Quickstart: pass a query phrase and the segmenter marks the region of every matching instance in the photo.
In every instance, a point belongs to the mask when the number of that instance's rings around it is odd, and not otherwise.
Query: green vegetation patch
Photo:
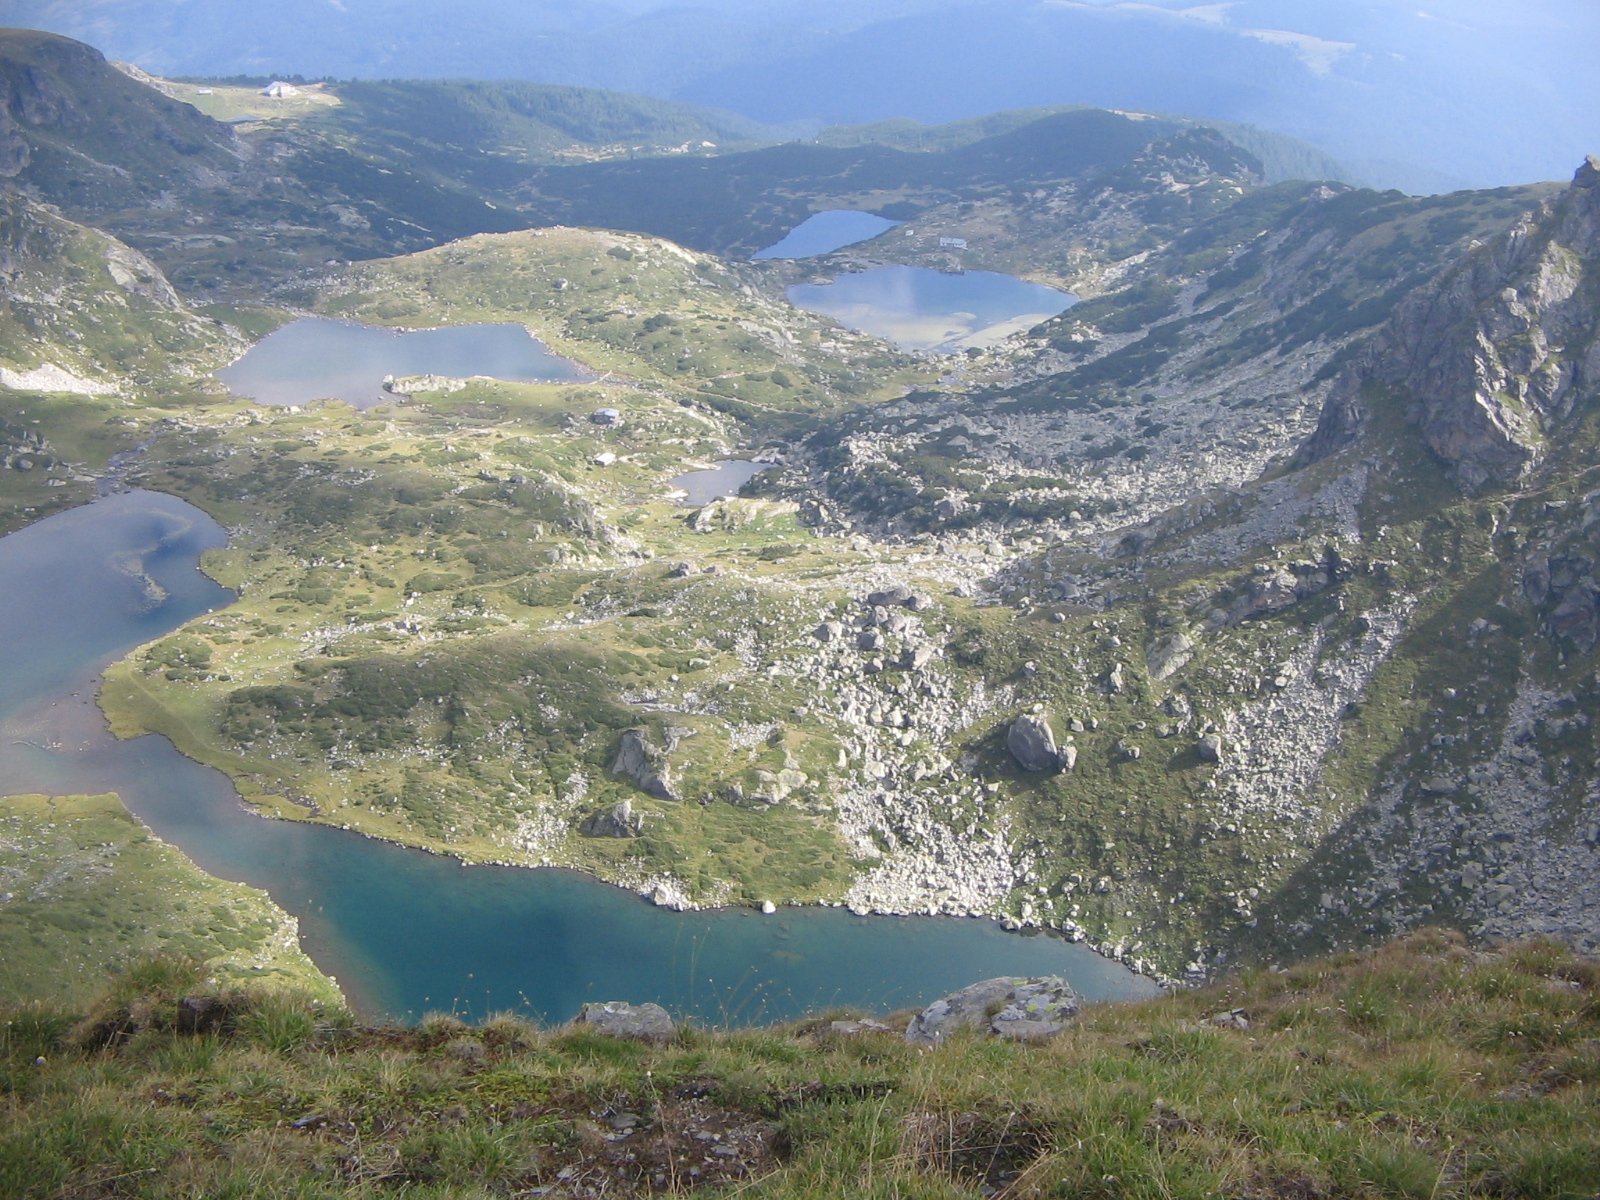
[[[213,981],[253,981],[306,989],[329,1001],[338,1000],[337,987],[315,967],[298,946],[295,922],[259,890],[206,876],[176,850],[157,840],[129,814],[116,795],[51,797],[28,795],[0,799],[0,1001],[76,1004],[98,997],[109,974],[153,953],[200,961]]]

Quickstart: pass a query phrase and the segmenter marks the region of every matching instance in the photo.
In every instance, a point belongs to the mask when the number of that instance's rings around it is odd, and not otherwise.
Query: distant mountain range
[[[1007,108],[1075,103],[1171,112],[1262,126],[1314,142],[1375,184],[1420,192],[1564,176],[1573,160],[1600,144],[1600,8],[1583,0],[1532,0],[1512,6],[1481,0],[1449,0],[1424,10],[1392,0],[1331,4],[1314,0],[1257,0],[1196,6],[1061,0],[904,0],[846,6],[736,0],[683,9],[648,1],[537,3],[364,0],[290,0],[268,7],[228,0],[202,5],[159,0],[0,0],[0,22],[67,33],[160,74],[511,78],[614,88],[717,106],[769,123],[823,125],[905,118],[939,123]]]

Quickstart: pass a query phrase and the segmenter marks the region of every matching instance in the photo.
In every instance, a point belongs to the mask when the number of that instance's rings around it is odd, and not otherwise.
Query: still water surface
[[[317,399],[342,399],[361,409],[396,399],[380,387],[384,377],[430,374],[452,377],[484,376],[514,382],[576,382],[590,377],[576,364],[553,354],[519,324],[472,324],[411,331],[319,318],[301,318],[271,333],[218,375],[234,394],[272,405],[298,405]]]
[[[828,316],[850,328],[884,338],[906,349],[954,352],[972,346],[988,346],[1060,313],[1077,301],[1071,294],[995,272],[947,273],[897,264],[839,276],[832,283],[792,285],[787,292],[790,302],[800,308]]]
[[[170,496],[137,491],[110,496],[0,539],[0,643],[8,647],[9,669],[0,675],[0,792],[117,793],[145,823],[211,873],[263,887],[300,920],[306,949],[367,1015],[412,1018],[435,1008],[474,1014],[517,1006],[548,1020],[566,1019],[587,999],[651,1000],[712,1022],[784,1018],[831,1004],[894,1007],[921,1002],[975,980],[1001,974],[1060,973],[1091,999],[1151,995],[1153,985],[1078,945],[1004,933],[989,919],[857,917],[835,909],[786,909],[771,917],[743,910],[677,914],[580,874],[561,870],[474,867],[324,826],[262,819],[245,810],[225,775],[181,756],[163,737],[115,741],[93,701],[98,671],[127,650],[233,598],[196,569],[200,552],[224,543],[226,533],[202,512]]]
[[[712,469],[684,473],[669,480],[670,486],[681,489],[687,494],[678,502],[684,506],[699,507],[723,497],[736,496],[739,490],[749,479],[775,465],[744,460],[721,460]]]
[[[753,259],[799,259],[821,255],[876,237],[902,223],[866,212],[855,210],[829,210],[814,214],[792,230],[777,243],[753,255]]]

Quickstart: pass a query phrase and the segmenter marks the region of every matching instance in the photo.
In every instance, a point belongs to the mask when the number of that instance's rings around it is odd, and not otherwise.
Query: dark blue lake
[[[828,316],[847,327],[884,338],[906,349],[955,352],[971,346],[989,346],[1061,312],[1077,301],[1071,294],[995,272],[948,273],[897,264],[838,276],[832,283],[792,285],[787,292],[790,302],[800,308]]]
[[[553,354],[523,326],[511,323],[462,325],[410,331],[320,318],[301,318],[273,332],[217,375],[235,395],[272,405],[300,405],[316,399],[342,399],[361,409],[396,399],[380,387],[385,376],[433,374],[450,377],[484,376],[514,382],[576,382],[590,377],[576,364]]]
[[[202,512],[170,496],[136,491],[110,496],[0,539],[0,631],[10,662],[0,681],[0,794],[117,792],[141,820],[211,873],[264,888],[301,922],[304,946],[367,1015],[412,1019],[429,1010],[452,1009],[471,1015],[514,1006],[551,1021],[567,1019],[588,999],[654,1000],[682,1014],[721,1024],[785,1018],[832,1004],[892,1008],[926,1001],[976,980],[1001,974],[1061,973],[1092,1000],[1149,996],[1155,985],[1082,947],[1052,937],[1009,935],[988,919],[857,917],[838,909],[782,909],[771,917],[744,910],[677,914],[576,872],[471,866],[324,826],[259,818],[245,808],[225,775],[183,757],[162,737],[115,741],[93,701],[98,672],[115,657],[233,598],[197,569],[198,554],[225,541],[225,532]]]
[[[869,213],[855,210],[830,210],[814,214],[792,230],[777,243],[753,255],[753,259],[800,259],[822,255],[878,236],[902,223]]]

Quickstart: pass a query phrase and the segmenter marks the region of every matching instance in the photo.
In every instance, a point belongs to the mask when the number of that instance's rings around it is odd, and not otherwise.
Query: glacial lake
[[[735,496],[744,483],[763,471],[772,468],[775,464],[754,462],[745,460],[721,460],[710,469],[684,473],[669,480],[670,486],[684,490],[687,495],[678,502],[683,506],[700,507],[719,498]]]
[[[856,210],[829,210],[814,214],[789,232],[783,239],[753,255],[752,259],[800,259],[822,255],[878,236],[902,223],[870,213]]]
[[[565,1020],[588,1000],[653,1001],[708,1022],[735,1024],[785,1018],[834,1004],[890,1009],[925,1002],[972,981],[1003,974],[1061,973],[1091,1000],[1155,995],[1156,986],[1085,948],[1052,937],[1009,935],[988,919],[859,917],[834,908],[781,909],[771,917],[745,910],[677,914],[577,872],[474,866],[324,826],[261,818],[246,810],[226,776],[182,756],[162,737],[114,740],[94,702],[99,672],[122,653],[234,598],[197,569],[199,553],[225,543],[226,532],[200,510],[166,495],[132,490],[65,512],[0,539],[0,639],[10,658],[0,681],[0,785],[6,794],[116,792],[151,829],[212,874],[262,887],[300,920],[304,946],[365,1015],[405,1019],[450,1008],[469,1016],[514,1007],[549,1021]]]
[[[578,382],[591,377],[577,363],[554,355],[521,324],[473,324],[409,331],[322,318],[301,318],[271,333],[231,365],[215,373],[235,395],[273,406],[301,405],[316,399],[341,399],[361,409],[396,400],[380,386],[385,376],[434,375],[454,377],[486,376],[512,382]]]
[[[846,327],[884,338],[908,350],[931,350],[950,354],[972,346],[989,346],[1060,313],[1077,301],[1070,293],[993,272],[948,273],[897,264],[844,275],[827,284],[797,284],[787,288],[788,299],[797,307],[833,318]]]

